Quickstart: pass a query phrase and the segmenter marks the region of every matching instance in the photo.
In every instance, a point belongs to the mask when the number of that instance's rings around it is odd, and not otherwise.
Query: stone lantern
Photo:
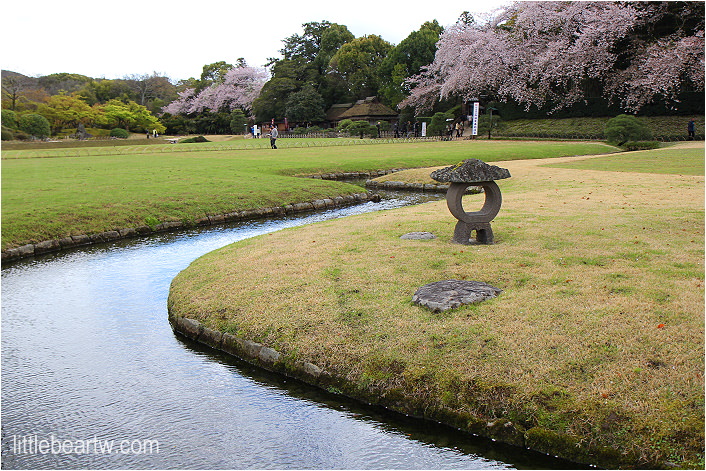
[[[476,231],[476,243],[483,244],[494,244],[494,238],[490,223],[499,212],[502,201],[501,192],[495,180],[510,178],[510,173],[507,169],[490,165],[478,159],[468,159],[456,165],[437,170],[431,173],[433,180],[450,184],[446,197],[449,210],[458,220],[454,232],[453,242],[467,245],[473,243],[470,238],[472,231]],[[483,188],[485,196],[485,201],[480,211],[472,212],[465,212],[462,203],[462,198],[468,186],[478,186]]]

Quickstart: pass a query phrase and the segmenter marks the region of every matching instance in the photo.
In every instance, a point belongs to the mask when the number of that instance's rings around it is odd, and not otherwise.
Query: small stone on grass
[[[401,239],[418,240],[424,240],[435,239],[436,237],[435,235],[429,232],[412,232],[405,234],[400,237]]]

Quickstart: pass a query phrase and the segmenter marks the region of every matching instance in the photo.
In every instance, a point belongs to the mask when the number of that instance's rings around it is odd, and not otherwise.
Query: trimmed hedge
[[[194,143],[211,142],[203,136],[196,136],[198,137],[193,137],[184,139],[180,141],[179,140],[179,144],[188,143]]]
[[[128,131],[124,129],[120,128],[115,128],[111,130],[110,135],[112,137],[120,138],[125,139],[129,138],[130,135]]]
[[[622,148],[627,151],[649,150],[656,149],[660,147],[660,143],[657,141],[629,141],[620,146]]]

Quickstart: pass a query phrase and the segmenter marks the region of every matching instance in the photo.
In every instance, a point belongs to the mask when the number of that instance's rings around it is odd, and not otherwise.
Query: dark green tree
[[[431,122],[428,128],[428,132],[430,135],[443,136],[447,130],[449,121],[453,119],[453,114],[449,112],[436,112],[432,117]]]
[[[368,35],[353,40],[343,45],[332,58],[329,64],[328,72],[333,80],[340,79],[347,84],[348,92],[351,97],[358,99],[378,94],[379,84],[379,66],[392,48],[391,44],[376,35]]]
[[[12,129],[17,129],[17,116],[15,112],[9,109],[2,109],[1,113],[1,120],[2,126]]]
[[[231,132],[231,117],[230,113],[222,112],[210,112],[206,111],[199,114],[194,118],[195,129],[195,133],[202,134],[227,134]]]
[[[304,31],[304,35],[295,34],[286,38],[283,40],[284,46],[280,51],[285,60],[297,58],[302,58],[310,62],[315,61],[320,49],[323,34],[332,24],[326,20],[319,22],[310,22],[302,25]]]
[[[224,60],[210,64],[204,65],[200,79],[200,86],[202,90],[214,83],[219,83],[223,82],[226,73],[234,67],[232,64],[226,63]]]
[[[248,123],[248,119],[244,113],[241,109],[236,109],[230,113],[230,130],[235,134],[240,134],[246,131],[245,127]]]
[[[21,116],[18,121],[18,126],[20,130],[36,138],[44,139],[50,136],[50,124],[48,120],[39,114],[34,113],[30,113]]]
[[[261,92],[259,97],[253,102],[253,112],[257,121],[262,122],[284,117],[288,98],[294,93],[300,89],[300,82],[290,78],[274,77],[266,83]]]
[[[325,117],[324,101],[320,94],[314,88],[312,84],[306,86],[300,91],[292,94],[286,102],[285,115],[290,122],[308,123],[324,121]]]
[[[413,32],[390,51],[380,64],[379,73],[381,85],[380,90],[380,96],[383,102],[389,106],[396,107],[409,93],[405,81],[408,77],[418,74],[422,68],[433,61],[436,51],[436,44],[443,29],[436,20],[422,24],[419,30]]]
[[[265,84],[259,98],[254,102],[253,109],[258,121],[268,121],[273,118],[279,119],[285,116],[287,102],[292,94],[302,91],[306,86],[312,86],[324,100],[323,109],[338,101],[347,89],[334,82],[327,82],[326,72],[330,59],[342,45],[354,38],[345,26],[326,21],[303,24],[304,33],[290,36],[283,40],[284,46],[280,52],[284,58],[270,60],[272,78]]]
[[[332,58],[343,45],[355,39],[355,36],[350,32],[346,26],[333,23],[321,33],[321,37],[319,50],[314,61],[321,76],[325,74],[327,68]]]

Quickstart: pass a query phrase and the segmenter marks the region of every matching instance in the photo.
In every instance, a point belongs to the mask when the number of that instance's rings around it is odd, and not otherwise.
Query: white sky
[[[240,0],[108,0],[74,0],[70,2],[53,0],[3,1],[0,31],[0,64],[2,68],[31,76],[65,72],[110,79],[158,72],[176,80],[200,76],[203,65],[221,61],[233,63],[241,56],[252,66],[263,66],[268,57],[279,57],[283,39],[294,34],[303,34],[302,23],[328,21],[344,25],[357,37],[374,33],[393,44],[397,44],[425,22],[435,19],[444,27],[453,24],[464,10],[474,13],[486,13],[509,2],[505,0],[464,0],[451,2],[430,0],[278,0],[262,1]]]

